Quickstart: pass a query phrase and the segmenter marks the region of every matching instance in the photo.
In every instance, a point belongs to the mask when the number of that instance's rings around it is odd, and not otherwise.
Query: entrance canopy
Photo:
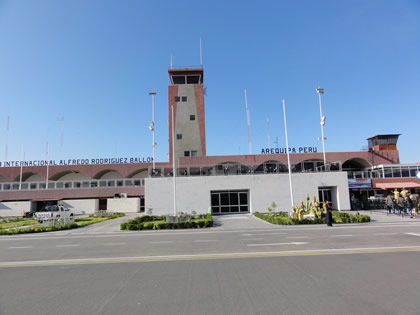
[[[379,188],[384,190],[393,189],[413,188],[420,188],[420,183],[412,182],[393,182],[391,183],[376,183],[374,184],[374,188]]]

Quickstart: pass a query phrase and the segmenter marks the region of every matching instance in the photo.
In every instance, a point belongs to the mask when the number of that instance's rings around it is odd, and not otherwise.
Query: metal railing
[[[48,189],[54,190],[61,189],[59,190],[76,189],[95,189],[100,188],[123,187],[133,187],[144,186],[144,178],[139,179],[110,179],[104,180],[83,180],[61,181],[48,181],[48,185]],[[47,189],[46,180],[41,182],[22,182],[21,184],[18,182],[12,182],[0,183],[0,191],[33,190],[43,190]]]

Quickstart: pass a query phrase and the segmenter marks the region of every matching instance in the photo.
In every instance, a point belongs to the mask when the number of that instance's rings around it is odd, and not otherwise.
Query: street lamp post
[[[156,144],[155,139],[155,129],[154,124],[155,126],[154,119],[154,98],[157,93],[153,90],[148,94],[152,96],[152,120],[149,124],[149,128],[152,132],[152,147],[153,151],[152,162],[152,175],[154,175],[155,169],[155,148]]]
[[[326,121],[326,117],[324,115],[323,117],[322,111],[321,94],[324,94],[324,89],[319,87],[316,89],[316,93],[317,91],[319,98],[320,112],[320,116],[321,134],[321,138],[317,138],[322,142],[323,155],[324,165],[325,172],[327,170],[327,166],[325,148],[325,142],[326,138],[324,136],[324,126]]]

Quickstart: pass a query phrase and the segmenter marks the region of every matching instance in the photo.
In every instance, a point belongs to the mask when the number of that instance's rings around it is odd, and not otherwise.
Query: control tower
[[[368,150],[377,152],[382,151],[388,151],[397,150],[397,143],[398,139],[401,134],[386,134],[384,135],[378,135],[368,138]]]
[[[172,139],[175,139],[175,159],[186,156],[206,156],[205,119],[204,94],[203,79],[204,72],[202,68],[184,68],[182,69],[169,69],[168,72],[170,80],[170,84],[168,87],[169,138],[169,159],[171,163],[173,158],[172,147]],[[175,137],[172,136],[172,107],[174,116],[174,129]]]

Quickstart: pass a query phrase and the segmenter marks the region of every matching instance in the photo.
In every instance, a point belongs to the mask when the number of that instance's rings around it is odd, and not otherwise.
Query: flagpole
[[[294,205],[294,203],[292,181],[291,166],[290,162],[289,147],[288,140],[287,125],[286,116],[285,103],[284,99],[282,100],[283,106],[284,120],[285,130],[286,146],[287,158],[288,162],[289,178],[289,184],[291,203],[291,207],[295,206]]]
[[[22,149],[23,159],[21,162],[20,169],[20,175],[19,186],[19,190],[21,190],[22,182],[23,169],[23,165],[25,160],[25,153],[22,145]]]
[[[173,172],[173,203],[174,215],[177,216],[176,199],[176,174],[175,155],[175,139],[174,135],[175,131],[174,124],[174,116],[173,105],[171,105],[172,119],[172,152]]]

